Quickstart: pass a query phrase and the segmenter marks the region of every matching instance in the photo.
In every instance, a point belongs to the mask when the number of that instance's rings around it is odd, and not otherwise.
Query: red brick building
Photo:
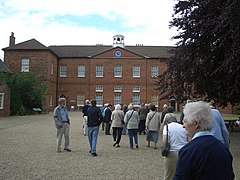
[[[10,114],[10,91],[4,79],[3,78],[2,80],[0,75],[0,117],[7,116],[11,115]],[[11,72],[5,65],[2,61],[1,59],[0,62],[0,74],[11,73]]]
[[[33,71],[38,67],[44,67],[40,75],[48,84],[48,91],[43,101],[43,107],[48,111],[52,111],[57,104],[57,99],[61,96],[65,96],[67,100],[67,107],[82,108],[86,99],[97,99],[97,105],[101,107],[104,103],[118,104],[116,103],[129,104],[131,101],[136,107],[141,103],[153,103],[161,110],[164,103],[169,104],[174,107],[175,111],[181,111],[181,107],[174,99],[159,100],[159,93],[155,88],[156,76],[166,70],[170,55],[169,51],[174,47],[164,46],[145,46],[141,45],[131,46],[124,45],[124,36],[120,35],[113,36],[113,45],[99,45],[51,46],[47,47],[34,39],[29,40],[21,43],[15,44],[15,38],[13,32],[10,37],[9,47],[3,49],[4,53],[4,63],[13,71],[19,71],[26,72]],[[233,112],[231,105],[224,109],[220,109],[222,113]]]
[[[172,47],[162,46],[145,46],[141,45],[131,46],[125,46],[123,35],[117,35],[113,37],[113,45],[98,45],[88,46],[84,45],[74,46],[51,46],[47,47],[34,39],[29,40],[21,43],[15,44],[15,38],[13,32],[10,37],[9,47],[3,49],[4,53],[4,63],[13,71],[20,71],[25,72],[34,71],[37,67],[42,66],[43,70],[40,75],[45,79],[48,84],[48,93],[45,98],[43,103],[44,107],[47,111],[52,111],[57,104],[57,100],[59,96],[65,96],[67,100],[67,106],[76,108],[84,106],[84,100],[95,98],[99,107],[105,103],[118,104],[116,103],[129,104],[131,101],[136,107],[140,103],[153,103],[160,107],[165,103],[169,104],[169,100],[159,101],[158,91],[155,90],[156,86],[154,85],[157,75],[166,70],[167,66],[167,62],[170,56],[169,51]]]

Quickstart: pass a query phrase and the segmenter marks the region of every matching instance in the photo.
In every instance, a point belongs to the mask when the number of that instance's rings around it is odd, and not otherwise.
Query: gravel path
[[[15,180],[55,179],[71,179],[69,180],[86,179],[110,180],[117,179],[136,179],[140,180],[147,179],[162,179],[163,175],[163,158],[160,154],[160,144],[158,144],[158,149],[147,148],[146,145],[145,135],[139,135],[139,150],[130,150],[129,145],[128,136],[123,135],[121,142],[121,148],[112,147],[112,136],[107,136],[100,129],[97,148],[98,157],[92,157],[89,153],[88,137],[83,135],[82,120],[82,114],[79,112],[68,112],[71,119],[70,142],[72,152],[68,152],[56,153],[56,141],[55,143],[56,130],[53,123],[52,113],[48,114],[26,116],[0,117],[0,180],[10,179]],[[234,159],[234,170],[236,177],[235,179],[240,179],[240,150],[239,146],[240,138],[240,130],[230,134],[231,138],[231,147],[230,149]]]

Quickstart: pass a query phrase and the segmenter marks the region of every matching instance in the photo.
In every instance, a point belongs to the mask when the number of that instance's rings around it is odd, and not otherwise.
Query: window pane
[[[29,59],[25,58],[23,59],[22,60],[21,72],[29,72]]]
[[[67,77],[67,69],[66,65],[60,65],[60,77]]]
[[[114,86],[114,92],[122,92],[122,86]]]
[[[151,77],[157,77],[158,75],[158,66],[152,66],[151,69]]]
[[[96,77],[103,77],[103,65],[97,65],[96,68]]]
[[[51,74],[54,74],[54,62],[52,62],[51,67]]]
[[[133,86],[133,92],[140,92],[140,86]]]
[[[139,106],[140,102],[140,95],[133,95],[133,105],[135,106]]]
[[[114,66],[114,77],[122,77],[122,66],[121,65],[118,65]]]
[[[133,77],[140,77],[140,67],[138,64],[137,66],[133,66]]]
[[[99,94],[96,94],[96,96],[97,106],[98,106],[102,107],[103,105],[103,95]]]
[[[96,86],[96,92],[103,92],[103,86]]]
[[[158,96],[157,95],[153,95],[152,97],[151,95],[151,103],[155,105],[157,108],[158,106]]]
[[[53,96],[54,95],[50,94],[50,100],[49,105],[52,106],[53,106]]]
[[[121,102],[121,95],[119,94],[115,94],[114,97],[114,105],[122,103]]]
[[[78,65],[78,77],[85,77],[85,65]]]
[[[82,94],[78,94],[77,97],[77,106],[84,106],[84,102],[85,96]]]
[[[0,96],[0,109],[3,109],[4,95],[4,93],[1,93]]]

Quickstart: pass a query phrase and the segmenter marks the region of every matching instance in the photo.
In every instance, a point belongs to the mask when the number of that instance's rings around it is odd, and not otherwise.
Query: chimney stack
[[[11,34],[9,42],[9,47],[16,45],[15,44],[15,40],[14,33],[12,31]]]

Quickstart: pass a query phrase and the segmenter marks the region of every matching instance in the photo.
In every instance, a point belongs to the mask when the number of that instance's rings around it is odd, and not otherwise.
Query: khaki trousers
[[[57,139],[56,137],[57,143],[57,150],[60,150],[61,148],[61,143],[63,134],[64,134],[65,140],[65,144],[64,148],[69,149],[69,137],[70,125],[67,123],[63,123],[62,126],[62,128],[57,128]]]
[[[172,180],[175,175],[176,165],[178,158],[178,151],[170,151],[168,156],[166,157],[164,157],[164,180]]]

